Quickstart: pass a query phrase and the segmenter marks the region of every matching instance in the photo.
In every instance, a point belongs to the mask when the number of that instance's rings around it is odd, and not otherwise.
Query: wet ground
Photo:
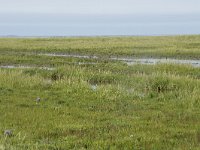
[[[155,64],[164,63],[181,64],[185,64],[192,65],[194,67],[200,67],[200,60],[179,59],[163,58],[136,58],[120,57],[111,57],[107,59],[111,60],[120,61],[127,63],[128,65],[139,64],[137,63],[142,64]],[[83,55],[65,54],[38,54],[41,55],[49,56],[60,57],[71,57],[93,59],[102,59],[96,56]]]
[[[172,59],[168,58],[168,59],[163,58],[157,59],[159,58],[131,58],[133,59],[127,58],[110,58],[113,60],[117,60],[122,61],[128,64],[129,65],[140,63],[141,64],[154,64],[165,63],[180,64],[185,64],[192,65],[194,67],[200,67],[200,60],[186,60],[176,59]]]
[[[2,65],[4,66],[0,66],[0,68],[1,68],[16,69],[14,68],[18,69],[16,68],[23,69],[34,69],[34,68],[46,70],[53,70],[56,68],[44,67],[35,67],[29,66],[25,66],[19,65],[21,66],[7,65]]]
[[[185,64],[190,65],[194,67],[200,67],[200,60],[184,59],[180,59],[162,58],[137,58],[119,57],[108,57],[107,59],[112,61],[120,61],[126,63],[127,65],[142,64],[153,65],[161,63],[181,64]],[[74,54],[58,54],[50,53],[47,53],[43,54],[37,54],[41,56],[58,57],[71,57],[75,58],[92,59],[98,59],[100,60],[101,58],[97,56],[82,55]],[[2,65],[0,68],[11,68],[9,69],[16,68],[27,69],[34,68],[48,70],[53,70],[56,68],[44,67],[35,67],[31,66],[15,65]],[[92,62],[69,62],[69,64],[84,65],[93,65],[98,63]]]

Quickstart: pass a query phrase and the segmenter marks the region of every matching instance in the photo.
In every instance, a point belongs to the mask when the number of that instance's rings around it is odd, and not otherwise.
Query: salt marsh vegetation
[[[172,37],[108,37],[86,38],[40,38],[26,39],[0,38],[0,66],[32,66],[30,67],[0,67],[0,148],[11,149],[39,149],[43,150],[48,149],[162,149],[200,149],[200,143],[200,68],[188,63],[177,64],[168,62],[158,63],[152,65],[137,63],[128,64],[124,61],[109,58],[131,58],[138,59],[145,58],[187,60],[198,61],[200,54],[200,36],[176,36]],[[67,57],[40,55],[41,53],[89,56],[91,57],[75,57],[71,56]],[[44,69],[45,67],[54,69]]]

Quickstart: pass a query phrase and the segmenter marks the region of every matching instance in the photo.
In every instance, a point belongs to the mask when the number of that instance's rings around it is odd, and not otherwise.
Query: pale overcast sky
[[[80,14],[139,14],[156,13],[173,14],[196,13],[196,14],[200,13],[200,0],[0,0],[0,13],[42,13],[49,13]]]
[[[3,35],[49,36],[56,35],[64,36],[107,35],[152,35],[175,34],[200,34],[200,0],[0,0],[0,36]]]

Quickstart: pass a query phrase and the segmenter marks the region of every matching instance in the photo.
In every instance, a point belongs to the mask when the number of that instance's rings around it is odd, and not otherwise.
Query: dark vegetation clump
[[[59,71],[55,71],[51,74],[50,78],[51,76],[51,80],[55,81],[63,79],[64,75],[64,73]]]
[[[154,77],[149,79],[149,81],[148,81],[146,86],[147,90],[150,90],[154,92],[161,93],[171,91],[178,90],[178,89],[177,85],[172,82],[169,78],[160,76],[158,77]]]

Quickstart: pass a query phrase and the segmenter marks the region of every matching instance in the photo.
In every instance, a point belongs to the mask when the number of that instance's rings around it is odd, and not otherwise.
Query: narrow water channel
[[[111,57],[107,59],[111,60],[120,61],[127,63],[128,65],[139,64],[137,63],[142,64],[148,64],[152,65],[155,64],[164,63],[181,64],[185,64],[192,65],[194,67],[200,67],[200,60],[184,59],[176,59],[166,58],[168,59],[164,58],[136,58],[120,57]],[[60,57],[72,57],[79,58],[96,59],[100,59],[99,57],[95,56],[84,55],[66,54],[38,54],[41,55],[49,56]]]

